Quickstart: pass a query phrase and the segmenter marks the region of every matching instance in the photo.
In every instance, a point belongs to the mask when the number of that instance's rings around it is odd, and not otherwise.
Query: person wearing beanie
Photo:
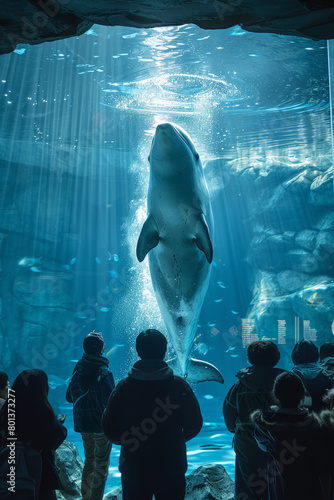
[[[312,401],[310,409],[314,411],[319,411],[325,408],[323,398],[327,391],[333,387],[333,383],[325,369],[318,364],[319,356],[318,348],[316,346],[313,342],[306,340],[297,342],[292,352],[292,360],[294,364],[292,371],[295,374],[300,377],[308,394]]]
[[[109,362],[107,358],[103,356],[105,345],[102,334],[94,331],[86,336],[83,343],[84,353],[82,357],[75,366],[66,395],[67,402],[73,403],[73,410],[74,430],[82,434],[85,458],[82,475],[81,490],[83,500],[102,500],[109,467],[111,444],[103,432],[101,424],[102,415],[108,401],[109,397],[115,386],[113,375],[108,366]]]
[[[326,442],[334,431],[324,428],[319,415],[310,411],[302,404],[305,397],[305,388],[302,379],[292,372],[285,372],[277,377],[274,384],[274,392],[279,405],[272,406],[268,411],[258,410],[251,415],[251,419],[255,427],[254,435],[259,447],[270,455],[266,470],[258,470],[252,481],[268,489],[268,499],[273,500],[321,500],[325,498],[325,484],[329,485],[329,477],[328,466],[326,458]]]
[[[183,500],[186,486],[185,473],[187,469],[186,442],[198,434],[202,426],[203,422],[199,404],[191,388],[185,380],[173,374],[172,370],[164,360],[167,346],[167,339],[158,330],[150,329],[140,333],[136,341],[136,349],[140,358],[129,371],[128,377],[119,382],[111,396],[102,418],[103,430],[110,441],[121,446],[119,467],[122,477],[123,500],[151,500],[154,494],[156,500]]]

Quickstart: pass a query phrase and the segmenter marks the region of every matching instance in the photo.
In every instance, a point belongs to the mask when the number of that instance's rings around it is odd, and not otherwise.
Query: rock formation
[[[334,310],[332,305],[334,298],[334,247],[333,168],[329,161],[316,165],[285,166],[277,164],[265,169],[265,163],[254,166],[242,165],[238,159],[227,163],[217,160],[206,166],[208,172],[213,171],[224,186],[223,192],[227,203],[233,205],[236,219],[230,222],[231,226],[238,223],[246,235],[249,249],[247,259],[252,270],[252,278],[249,285],[253,292],[253,298],[246,316],[255,320],[253,333],[277,340],[278,332],[278,321],[284,321],[290,348],[294,344],[296,329],[300,332],[300,339],[304,337],[314,340],[315,328],[319,342],[331,339],[333,334]]]
[[[234,483],[227,473],[224,467],[219,464],[207,464],[196,469],[187,476],[187,487],[185,500],[234,500]],[[56,463],[60,470],[60,478],[64,488],[61,492],[57,490],[57,500],[74,500],[81,498],[80,491],[80,486],[83,463],[74,444],[66,440],[58,449],[56,453]],[[105,493],[103,500],[122,500],[122,494],[121,488],[117,487]]]

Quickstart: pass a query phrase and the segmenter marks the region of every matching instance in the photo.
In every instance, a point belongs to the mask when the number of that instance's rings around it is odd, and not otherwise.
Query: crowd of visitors
[[[92,332],[84,338],[84,353],[76,365],[68,385],[66,400],[73,404],[74,430],[81,434],[85,456],[81,485],[82,500],[102,500],[108,472],[112,443],[122,446],[119,465],[124,500],[159,500],[183,500],[186,492],[185,473],[187,469],[186,442],[196,436],[201,429],[203,421],[199,404],[189,384],[182,378],[175,375],[164,359],[168,341],[159,331],[151,329],[138,334],[136,348],[139,359],[130,370],[127,377],[115,385],[108,359],[104,356],[105,344],[101,333]],[[276,367],[280,360],[279,348],[271,341],[259,341],[249,344],[247,350],[248,366],[237,373],[237,381],[229,390],[223,405],[223,412],[227,429],[235,435],[233,441],[236,457],[235,482],[235,500],[334,500],[334,464],[332,457],[334,430],[334,415],[332,411],[334,400],[334,342],[324,342],[319,349],[311,341],[302,340],[295,345],[291,358],[294,366],[290,372]],[[0,495],[2,499],[33,500],[52,500],[56,498],[56,490],[62,489],[54,452],[66,438],[65,415],[61,414],[56,416],[48,399],[49,386],[46,373],[38,368],[21,372],[11,387],[6,373],[0,371]],[[11,446],[15,447],[15,481],[11,484]],[[13,432],[13,417],[15,421],[15,436]]]
[[[302,340],[295,345],[291,356],[294,366],[290,372],[274,368],[279,359],[278,347],[271,342],[265,341],[253,342],[247,347],[248,359],[251,366],[239,371],[236,375],[238,379],[225,398],[223,410],[226,425],[229,431],[234,433],[234,446],[236,457],[235,500],[334,500],[334,487],[333,483],[334,467],[332,457],[334,430],[334,416],[331,411],[334,400],[333,378],[334,356],[334,342],[327,342],[321,345],[320,352],[312,341]]]

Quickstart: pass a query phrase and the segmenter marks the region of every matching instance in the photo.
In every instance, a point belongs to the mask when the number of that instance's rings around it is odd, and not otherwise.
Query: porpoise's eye
[[[194,156],[196,160],[199,160],[200,157],[199,156],[198,151],[197,153],[196,151]]]
[[[148,162],[150,162],[150,154],[148,157]]]

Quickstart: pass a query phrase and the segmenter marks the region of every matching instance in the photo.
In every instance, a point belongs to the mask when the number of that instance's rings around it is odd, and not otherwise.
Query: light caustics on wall
[[[330,101],[331,123],[332,139],[332,143],[333,165],[334,163],[334,113],[333,109],[334,101],[334,40],[327,40],[328,61],[329,83]],[[333,177],[333,196],[334,194],[334,175]],[[333,198],[333,205],[334,203],[334,196]],[[334,321],[333,324],[334,326]]]

